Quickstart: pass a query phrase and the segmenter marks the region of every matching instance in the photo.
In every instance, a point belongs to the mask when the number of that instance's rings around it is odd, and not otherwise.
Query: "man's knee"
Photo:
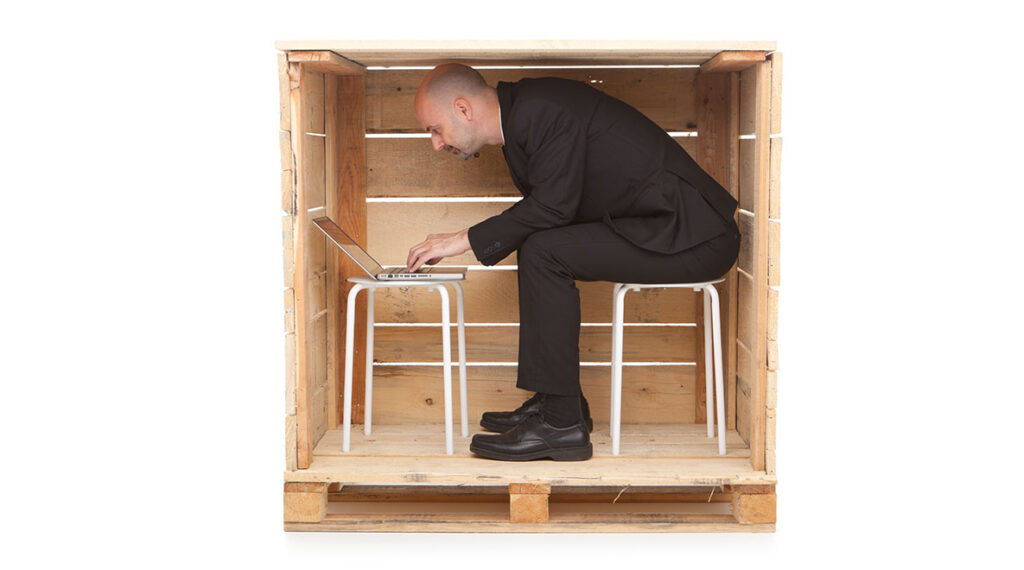
[[[551,255],[550,244],[551,246],[550,234],[543,230],[530,233],[520,246],[518,252],[518,256],[519,264],[532,263],[540,260]]]

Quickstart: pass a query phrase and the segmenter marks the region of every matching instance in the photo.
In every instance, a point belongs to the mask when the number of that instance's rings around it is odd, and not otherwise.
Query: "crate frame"
[[[775,433],[778,356],[777,339],[779,272],[781,132],[781,55],[771,42],[600,41],[278,41],[282,185],[286,379],[286,414],[285,529],[294,530],[568,531],[775,531]],[[730,350],[726,351],[728,427],[734,429],[740,410],[748,409],[749,469],[738,470],[733,466],[668,474],[645,481],[627,473],[624,479],[592,473],[574,477],[553,469],[475,469],[468,463],[453,478],[436,475],[449,471],[438,457],[391,463],[388,469],[365,469],[356,460],[327,467],[315,465],[314,450],[326,432],[339,424],[339,378],[347,278],[362,274],[348,259],[311,239],[311,212],[325,212],[362,236],[367,236],[366,68],[372,66],[433,66],[450,60],[472,65],[700,65],[696,78],[698,140],[694,155],[700,165],[741,200],[737,219],[744,237],[740,259],[726,276],[723,318]],[[731,518],[616,516],[547,517],[549,501],[561,502],[564,491],[592,490],[595,497],[607,495],[609,482],[619,485],[649,485],[648,503],[690,502],[710,484],[733,505]],[[508,495],[509,518],[373,514],[347,517],[327,514],[328,498],[344,491],[350,496],[371,494],[381,485],[393,485],[388,495],[432,502],[493,501],[496,488]],[[353,422],[362,422],[362,366],[355,366]],[[696,382],[696,422],[704,421],[703,382]],[[355,345],[365,344],[365,327],[356,327]],[[357,303],[356,322],[365,318],[366,302]],[[702,359],[697,359],[697,378],[702,372]],[[439,486],[426,494],[421,485]],[[699,322],[701,306],[694,308]]]

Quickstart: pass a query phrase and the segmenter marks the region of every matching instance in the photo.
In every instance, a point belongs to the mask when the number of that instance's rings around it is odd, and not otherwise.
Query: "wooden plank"
[[[698,101],[698,130],[700,134],[697,146],[697,152],[693,155],[700,166],[721,184],[725,187],[729,188],[730,153],[736,142],[731,139],[729,130],[731,111],[730,74],[702,74],[697,75],[697,88],[695,94]]]
[[[319,522],[325,518],[327,510],[327,483],[303,483],[285,482],[284,487],[284,521],[289,522]]]
[[[290,131],[291,127],[290,94],[290,79],[288,73],[288,63],[287,54],[283,53],[279,53],[277,57],[278,63],[279,85],[279,102],[280,124],[280,130],[285,131]]]
[[[308,210],[316,208],[324,208],[326,204],[325,198],[326,186],[326,160],[325,137],[308,134],[303,134],[303,154],[299,163],[300,175],[304,181],[303,188],[305,193],[304,209],[298,210],[299,213],[308,213]],[[320,216],[322,212],[316,213],[313,217]],[[320,229],[313,227],[319,234]]]
[[[767,224],[767,277],[768,285],[776,287],[780,285],[780,240],[781,226],[779,222],[770,220]]]
[[[697,70],[690,68],[590,68],[586,69],[546,68],[479,69],[488,85],[495,86],[498,81],[514,82],[527,77],[558,77],[583,82],[636,108],[666,131],[694,131],[697,123],[694,93]],[[423,129],[414,114],[414,96],[428,69],[414,70],[372,70],[367,73],[367,133],[422,133]]]
[[[492,65],[511,63],[524,64],[651,65],[680,64],[701,64],[722,51],[775,51],[777,42],[755,41],[627,40],[280,40],[275,42],[275,48],[281,51],[330,50],[365,66],[392,65],[434,65],[446,61],[458,61],[462,63],[486,63]]]
[[[293,415],[287,415],[285,418],[285,459],[287,471],[295,471],[297,468],[297,451],[296,428],[296,417]]]
[[[442,455],[426,457],[411,456],[317,456],[315,461],[308,469],[284,473],[285,481],[338,482],[346,484],[447,484],[488,485],[542,481],[561,486],[624,485],[710,485],[775,483],[776,477],[751,469],[748,457],[681,458],[596,456],[587,461],[573,462],[531,461],[524,462],[484,461],[480,458]],[[438,451],[443,454],[443,445]]]
[[[517,274],[511,270],[480,269],[467,271],[467,280],[463,283],[465,314],[465,323],[513,323],[519,320]],[[624,308],[624,323],[696,323],[692,298],[697,294],[690,290],[678,288],[646,289],[626,294]],[[439,294],[416,287],[412,288],[389,288],[375,292],[375,323],[441,323],[441,303]],[[612,284],[604,281],[592,282],[576,281],[581,307],[581,323],[611,323]],[[450,322],[456,322],[457,308],[455,302],[450,302]],[[454,299],[454,292],[449,290],[450,298]]]
[[[766,332],[768,340],[778,340],[778,313],[779,291],[775,289],[768,289],[768,318]]]
[[[480,151],[480,157],[465,161],[458,160],[448,153],[434,151],[427,138],[375,138],[366,139],[367,159],[367,196],[375,197],[522,197],[511,181],[508,167],[498,146],[485,145]],[[679,136],[673,138],[691,155],[696,153],[699,137]],[[512,203],[504,202],[506,208]]]
[[[766,57],[766,52],[762,51],[723,51],[701,65],[701,72],[706,73],[719,72],[717,73],[741,71],[749,67],[764,61]]]
[[[294,156],[291,145],[291,133],[288,131],[280,131],[280,149],[282,161],[282,167],[281,180],[282,190],[281,207],[283,211],[291,214],[295,214],[295,200],[294,191],[295,183]]]
[[[703,352],[697,349],[697,343],[703,340],[703,329],[689,326],[625,326],[623,334],[623,356],[625,362],[703,362]],[[442,326],[375,327],[374,340],[374,361],[384,363],[407,362],[440,362],[442,358]],[[516,362],[518,354],[519,326],[466,326],[466,362]],[[580,360],[609,362],[611,358],[611,326],[581,326],[579,341]],[[458,328],[454,323],[451,327],[451,357],[453,362],[458,362]]]
[[[740,230],[741,238],[740,249],[737,262],[737,267],[745,272],[749,275],[753,275],[754,255],[754,244],[756,240],[756,236],[754,224],[754,216],[742,211],[737,214],[737,224]]]
[[[782,141],[782,137],[773,137],[770,141],[770,155],[771,169],[769,177],[769,197],[768,214],[770,219],[777,219],[781,217],[781,203],[780,184]]]
[[[751,420],[751,459],[753,467],[758,470],[764,470],[765,434],[765,404],[767,365],[767,294],[769,282],[768,211],[768,177],[770,165],[769,148],[770,116],[771,62],[765,62],[757,65],[756,110],[756,150],[757,176],[755,215],[756,231],[754,281],[754,297],[756,301],[756,345],[752,347],[756,371],[751,396],[752,413]]]
[[[367,148],[364,128],[365,122],[365,76],[340,76],[335,78],[336,84],[333,95],[328,103],[328,111],[333,118],[329,122],[330,132],[327,139],[331,160],[328,170],[330,194],[333,201],[328,210],[339,224],[344,227],[360,245],[367,247],[367,211],[366,198],[367,176]],[[347,308],[347,299],[352,285],[347,279],[365,274],[350,258],[333,248],[335,257],[335,266],[330,272],[335,289],[331,291],[338,305],[336,326],[332,330],[336,350],[334,357],[336,375],[334,382],[336,393],[340,393],[340,382],[342,382],[344,329],[342,324]],[[364,367],[356,365],[353,369],[352,403],[352,422],[362,422],[365,385]],[[365,362],[366,326],[357,326],[354,332],[354,359],[356,363]],[[355,323],[365,323],[367,307],[366,292],[356,298]]]
[[[630,366],[623,367],[622,423],[694,423],[694,366]],[[409,424],[443,421],[442,366],[389,365],[374,367],[374,423]],[[484,411],[513,410],[533,393],[515,388],[517,375],[516,366],[491,366],[475,365],[467,367],[468,401],[469,416],[474,426]],[[607,421],[610,404],[609,396],[610,368],[606,366],[580,366],[580,382],[595,421]],[[459,410],[459,392],[453,385],[453,408]],[[457,382],[458,368],[453,366],[453,382]]]
[[[548,499],[551,489],[551,484],[514,484],[509,484],[510,506],[510,522],[517,523],[547,523],[549,518]]]
[[[510,203],[449,202],[441,203],[385,203],[367,203],[369,243],[369,250],[381,265],[405,265],[410,248],[425,240],[428,234],[458,232],[511,207]],[[458,256],[447,258],[442,263],[449,265],[480,265],[471,251]],[[515,263],[518,254],[513,253],[502,261],[500,265],[510,265]]]
[[[749,458],[750,450],[734,430],[727,433],[727,455],[718,455],[717,439],[707,437],[705,425],[695,423],[628,423],[622,425],[620,457],[674,458],[687,457],[697,460],[707,458]],[[331,430],[320,440],[314,451],[314,456],[337,456],[341,457],[360,456],[438,456],[445,450],[444,427],[438,416],[431,421],[412,424],[381,424],[374,420],[372,435],[367,436],[359,429],[353,430],[350,453],[342,452],[342,431],[339,427]],[[595,457],[611,457],[611,440],[606,420],[601,420],[590,435]],[[467,440],[458,440],[453,457],[472,457]],[[478,417],[473,417],[470,423],[474,431],[483,431],[476,424]],[[705,490],[700,500],[706,501],[711,494]]]
[[[758,141],[754,139],[744,139],[739,141],[739,193],[740,209],[753,213],[756,209],[757,187],[758,181],[757,160],[756,162]]]
[[[771,64],[771,124],[770,131],[772,135],[781,134],[782,132],[781,120],[782,104],[782,62],[783,58],[781,52],[775,52],[769,55],[769,59]]]
[[[543,524],[530,524],[474,519],[468,520],[410,521],[403,517],[372,517],[368,520],[357,520],[337,519],[330,514],[321,523],[285,523],[283,530],[297,532],[383,532],[482,533],[538,533],[542,532],[575,533],[722,533],[734,532],[751,533],[755,532],[768,533],[775,532],[775,524],[737,524],[734,520],[729,522],[694,522],[690,517],[682,517],[677,521],[652,521],[614,520],[579,522],[575,520],[563,521],[553,514],[550,522]]]
[[[296,426],[297,468],[306,469],[312,461],[312,432],[309,419],[310,393],[308,347],[310,341],[307,326],[308,316],[306,256],[304,250],[306,235],[306,194],[304,190],[307,174],[301,166],[307,137],[301,133],[301,129],[293,129],[291,133],[292,149],[297,158],[296,201],[297,214],[292,225],[285,228],[292,236],[292,251],[295,255],[292,265],[293,277],[287,285],[295,288],[296,333]],[[310,112],[303,100],[305,95],[302,87],[306,75],[299,64],[289,64],[291,125],[302,125],[309,120],[304,117]],[[286,249],[285,260],[287,269],[289,255]]]
[[[347,308],[342,294],[344,290],[339,265],[344,254],[336,247],[325,240],[325,249],[326,343],[326,429],[332,429],[340,423],[339,416],[340,392],[339,377],[343,367],[343,354],[344,340],[341,319]],[[339,107],[337,93],[339,76],[332,73],[325,73],[325,201],[326,215],[337,221],[339,212],[338,173],[337,163],[340,158],[341,151],[338,147],[339,112],[343,112]]]
[[[775,493],[765,494],[745,494],[733,493],[733,512],[737,521],[742,524],[760,524],[776,522],[776,497]]]
[[[290,289],[294,286],[295,266],[295,237],[294,233],[295,217],[291,215],[286,215],[282,217],[282,238],[283,260],[283,286]]]
[[[737,362],[735,341],[738,325],[738,273],[735,266],[729,271],[722,301],[725,311],[723,334],[725,350],[726,386],[726,405],[727,427],[736,430],[736,372]],[[739,198],[739,104],[740,96],[739,73],[729,73],[730,81],[728,139],[731,143],[728,154],[728,189],[734,198]],[[739,216],[738,211],[735,216]]]
[[[756,289],[752,278],[740,272],[738,280],[738,301],[737,338],[749,351],[756,345]]]
[[[285,336],[285,407],[286,415],[296,415],[296,373],[297,369],[296,354],[296,334],[290,333]]]
[[[308,69],[339,75],[362,75],[366,73],[365,67],[331,51],[323,50],[313,51],[292,51],[287,54],[288,61],[305,64]]]
[[[293,122],[293,125],[297,125],[300,133],[325,135],[324,78],[324,74],[311,69],[303,65],[301,81],[303,94],[301,100],[303,106],[301,114],[301,122]]]
[[[756,89],[757,67],[750,67],[737,74],[739,77],[739,135],[754,135],[757,110],[756,112]]]

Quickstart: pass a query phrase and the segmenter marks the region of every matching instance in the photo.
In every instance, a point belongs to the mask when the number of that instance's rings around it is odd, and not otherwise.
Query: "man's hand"
[[[462,254],[470,250],[471,246],[468,237],[468,229],[456,233],[440,234],[429,234],[426,240],[412,247],[409,252],[407,260],[406,271],[413,272],[417,270],[424,264],[436,264],[443,258]]]

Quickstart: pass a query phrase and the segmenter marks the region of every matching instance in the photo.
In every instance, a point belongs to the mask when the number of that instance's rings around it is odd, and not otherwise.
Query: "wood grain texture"
[[[694,423],[694,366],[630,366],[623,367],[622,423]],[[374,423],[393,424],[433,423],[443,421],[443,397],[442,368],[438,366],[374,366]],[[513,366],[467,366],[468,402],[470,423],[475,425],[484,411],[513,410],[533,394],[516,388],[517,368]],[[581,387],[596,421],[606,421],[609,413],[610,366],[580,366]],[[453,385],[453,409],[459,410],[458,390]],[[456,365],[453,369],[453,382],[457,385],[459,369]]]
[[[401,138],[375,137],[366,139],[367,159],[367,195],[371,197],[511,197],[518,198],[522,196],[512,182],[507,165],[498,146],[486,145],[479,152],[480,156],[466,161],[459,160],[449,153],[434,150],[428,138]],[[696,154],[699,137],[678,136],[673,138],[685,150],[692,155]],[[512,203],[504,202],[506,209]]]
[[[279,104],[280,130],[285,131],[290,131],[291,127],[290,94],[290,79],[288,73],[288,63],[287,54],[280,52],[277,56],[279,84]],[[281,158],[285,158],[283,153]]]
[[[327,483],[293,483],[285,482],[284,487],[284,521],[289,522],[318,522],[324,519],[327,511]]]
[[[328,50],[313,50],[309,51],[292,51],[288,53],[288,61],[302,63],[309,69],[329,74],[342,76],[351,75],[360,76],[366,73],[365,67],[333,52]]]
[[[755,41],[623,40],[280,40],[275,42],[275,49],[283,51],[316,50],[330,50],[365,66],[432,65],[448,61],[456,61],[467,64],[564,65],[568,64],[609,65],[634,65],[701,64],[723,51],[774,51],[777,42]]]
[[[690,68],[600,68],[582,69],[552,68],[528,69],[484,69],[478,70],[492,88],[500,81],[514,82],[527,77],[559,77],[583,82],[636,108],[667,131],[691,131],[696,129],[696,110],[693,97],[697,70]],[[366,130],[370,133],[386,133],[425,132],[415,116],[413,102],[417,90],[428,69],[418,70],[372,70],[367,73],[367,117]]]
[[[623,334],[623,357],[625,362],[703,362],[703,352],[698,352],[697,345],[703,338],[703,330],[698,331],[697,327],[659,326],[625,326]],[[375,327],[374,340],[374,361],[387,363],[404,362],[442,362],[442,327],[438,325],[426,327]],[[516,362],[518,357],[519,326],[466,326],[466,362]],[[611,357],[611,325],[598,327],[588,326],[581,327],[579,341],[579,354],[582,361],[609,362]],[[453,363],[458,361],[458,326],[451,325],[451,356]]]
[[[769,143],[770,125],[771,61],[767,61],[756,66],[756,149],[755,160],[757,167],[755,218],[756,230],[754,280],[754,297],[756,301],[756,345],[752,347],[755,364],[755,376],[751,389],[751,465],[758,470],[764,470],[765,442],[765,410],[767,363],[767,313],[769,276],[768,186],[770,163]]]
[[[465,322],[470,323],[519,323],[518,278],[514,270],[481,269],[467,271],[467,280],[463,283],[465,312]],[[697,320],[693,310],[693,298],[696,294],[692,290],[678,288],[644,289],[624,295],[624,323],[693,323]],[[377,291],[375,303],[375,323],[441,323],[441,303],[439,294],[418,287],[408,288],[390,288]],[[581,310],[581,323],[611,323],[612,283],[602,281],[590,282],[576,281]],[[453,300],[450,304],[450,322],[457,322],[457,304]],[[450,298],[454,299],[454,292],[449,288]]]
[[[510,504],[510,522],[517,523],[547,523],[549,518],[548,499],[551,489],[549,484],[540,485],[536,484],[509,484]]]
[[[763,51],[723,51],[701,65],[701,71],[706,73],[719,72],[717,73],[741,71],[749,67],[764,61],[767,53]]]

